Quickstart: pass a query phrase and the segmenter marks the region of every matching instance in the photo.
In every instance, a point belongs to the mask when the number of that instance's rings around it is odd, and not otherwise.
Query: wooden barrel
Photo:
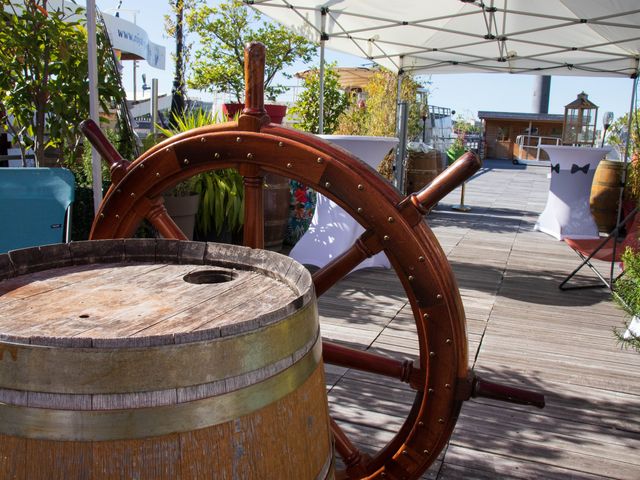
[[[0,478],[37,479],[61,478],[106,479],[174,479],[179,478],[296,479],[333,478],[333,464],[316,303],[309,273],[295,261],[274,253],[229,245],[147,239],[82,242],[13,251],[0,257]]]
[[[405,186],[405,193],[408,194],[417,192],[430,183],[443,170],[442,154],[437,150],[432,150],[428,152],[409,152],[407,159],[406,177]]]
[[[265,176],[265,180],[263,200],[264,204],[264,245],[266,249],[274,251],[280,251],[283,246],[283,241],[286,235],[290,211],[290,191],[288,178],[268,172]]]
[[[590,199],[590,206],[591,212],[598,227],[599,231],[608,233],[615,228],[617,221],[617,212],[622,184],[622,175],[625,163],[617,161],[603,160],[598,165],[595,172],[592,185]]]

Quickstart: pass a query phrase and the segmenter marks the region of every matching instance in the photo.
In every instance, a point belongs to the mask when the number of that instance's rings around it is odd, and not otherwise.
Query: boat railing
[[[548,157],[541,149],[542,146],[547,145],[561,145],[561,138],[548,136],[540,136],[523,134],[516,137],[515,157],[520,161],[548,161]]]

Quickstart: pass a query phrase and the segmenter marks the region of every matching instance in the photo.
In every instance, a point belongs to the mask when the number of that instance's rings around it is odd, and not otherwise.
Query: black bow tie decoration
[[[554,171],[559,174],[560,172],[560,165],[561,164],[551,165],[551,169],[552,173]]]
[[[571,170],[571,174],[573,174],[579,171],[581,171],[585,174],[587,174],[589,170],[590,164],[587,164],[582,167],[580,167],[577,165],[576,164],[572,164]]]

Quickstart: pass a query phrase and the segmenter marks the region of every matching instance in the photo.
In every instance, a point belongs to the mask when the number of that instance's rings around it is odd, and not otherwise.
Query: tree
[[[81,133],[78,128],[79,123],[89,116],[87,65],[87,33],[84,24],[84,10],[67,2],[66,7],[47,10],[47,0],[32,1],[0,0],[0,90],[0,110],[7,112],[1,127],[9,131],[18,143],[24,160],[28,148],[34,149],[37,165],[42,161],[46,147],[60,148],[65,158],[74,158],[80,144]],[[105,33],[101,32],[98,37],[99,92],[102,109],[107,112],[111,103],[123,101],[124,95],[119,82],[119,75],[107,57],[113,55],[107,44]]]
[[[315,68],[308,72],[304,80],[304,89],[298,98],[294,106],[290,109],[290,113],[297,117],[299,121],[295,126],[300,129],[315,134],[319,133],[319,99],[320,93],[319,70]],[[324,104],[323,108],[324,134],[332,134],[337,127],[339,118],[349,105],[349,96],[340,90],[339,77],[335,69],[335,63],[326,65],[324,81]]]
[[[283,26],[263,21],[261,15],[256,11],[244,5],[241,0],[230,0],[215,7],[208,6],[204,0],[199,0],[198,5],[189,12],[186,17],[188,28],[199,36],[200,46],[194,54],[194,60],[188,86],[197,89],[232,93],[238,102],[242,102],[244,95],[244,46],[251,41],[258,41],[266,45],[265,86],[265,95],[272,101],[287,89],[282,86],[271,85],[278,71],[287,78],[291,77],[283,70],[300,58],[307,64],[313,57],[316,46],[303,37],[288,30]]]

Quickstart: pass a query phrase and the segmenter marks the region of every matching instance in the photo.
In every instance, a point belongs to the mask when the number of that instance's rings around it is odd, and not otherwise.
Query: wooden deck
[[[475,371],[485,378],[543,392],[548,402],[544,411],[483,399],[466,402],[448,447],[423,478],[436,479],[589,479],[606,478],[640,480],[640,354],[619,348],[611,329],[622,326],[623,313],[612,303],[605,289],[563,292],[556,287],[563,277],[578,264],[578,258],[565,244],[532,229],[536,219],[544,206],[548,189],[547,169],[490,162],[467,185],[466,204],[473,208],[469,213],[453,212],[449,206],[459,203],[459,189],[446,198],[428,219],[457,275],[467,317],[470,360]],[[370,268],[352,273],[319,300],[324,337],[360,348],[406,358],[415,358],[416,348],[412,315],[401,287],[393,272]],[[366,450],[382,446],[404,419],[413,398],[409,387],[359,372],[329,366],[327,378],[332,413],[352,439]]]

